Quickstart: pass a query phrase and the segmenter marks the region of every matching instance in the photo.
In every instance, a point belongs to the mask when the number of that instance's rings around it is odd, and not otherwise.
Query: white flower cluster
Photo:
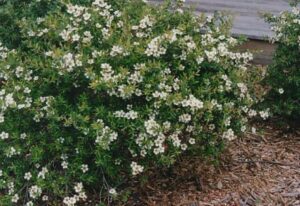
[[[191,111],[195,111],[203,108],[204,107],[204,103],[200,100],[196,98],[196,97],[191,94],[190,93],[189,98],[185,99],[181,102],[181,105],[184,107],[190,107],[191,109]]]
[[[122,110],[114,112],[114,116],[121,118],[129,119],[130,121],[130,119],[133,120],[138,118],[138,112],[134,111],[131,110],[131,111],[126,112]]]
[[[222,138],[226,139],[230,141],[234,140],[235,138],[236,140],[236,137],[233,130],[231,129],[229,129],[223,133]]]
[[[35,185],[29,188],[29,196],[34,199],[36,199],[42,194],[42,190],[39,186]]]
[[[8,190],[8,194],[11,195],[15,192],[15,184],[13,182],[9,182],[7,185]]]
[[[45,29],[41,29],[36,31],[29,30],[27,33],[28,36],[31,37],[35,37],[33,36],[40,37],[41,37],[49,32],[49,29],[47,28],[43,28]],[[43,21],[42,22],[40,21],[42,20],[38,19],[36,20],[37,24],[41,24]]]
[[[239,87],[241,94],[240,92],[240,97],[242,98],[246,97],[244,96],[248,94],[248,90],[247,86],[243,83],[238,83],[237,86]]]
[[[145,53],[147,56],[160,57],[160,56],[165,54],[167,50],[162,44],[164,40],[164,38],[160,36],[158,37],[156,37],[153,39],[151,41],[148,45],[147,49],[146,49]]]
[[[80,181],[80,183],[77,183],[74,187],[74,189],[76,193],[74,196],[70,197],[66,197],[63,199],[63,203],[68,206],[75,206],[77,202],[78,203],[81,200],[85,201],[87,198],[86,194],[83,190],[83,185]]]
[[[98,121],[97,119],[97,123],[100,127],[100,130],[98,131],[97,136],[95,141],[97,145],[98,145],[104,149],[108,150],[111,143],[117,139],[118,135],[118,133],[117,133],[112,130],[107,126],[105,126],[103,120],[99,119]]]
[[[187,123],[191,121],[191,119],[192,119],[190,114],[183,114],[179,116],[179,121],[185,123]]]
[[[148,16],[146,16],[142,19],[140,20],[140,24],[136,26],[132,26],[132,30],[135,32],[136,37],[140,38],[147,37],[150,35],[151,31],[151,27],[153,26],[154,22],[151,17],[147,15]]]
[[[202,137],[206,136],[209,144],[215,144],[209,137],[220,137],[230,141],[236,138],[238,132],[246,130],[247,117],[254,117],[259,115],[264,119],[268,117],[268,111],[256,111],[250,109],[249,103],[251,89],[242,77],[252,56],[250,53],[237,53],[231,49],[238,43],[234,38],[223,35],[219,28],[210,29],[207,22],[214,22],[211,16],[200,26],[201,18],[196,17],[187,25],[179,21],[164,28],[160,25],[170,21],[159,21],[165,16],[156,16],[146,9],[133,21],[127,19],[126,12],[117,10],[118,4],[110,5],[108,0],[94,0],[91,6],[68,5],[62,21],[52,21],[53,16],[37,19],[37,24],[23,29],[30,34],[29,41],[35,35],[34,42],[41,51],[34,57],[23,55],[25,60],[17,64],[3,61],[10,52],[0,44],[0,58],[1,64],[0,77],[5,83],[0,91],[0,123],[11,117],[7,111],[21,110],[20,119],[27,115],[34,120],[32,124],[37,126],[38,132],[18,126],[17,133],[5,128],[0,133],[0,143],[5,149],[5,155],[10,158],[19,154],[29,160],[33,157],[31,150],[23,150],[23,145],[29,148],[33,144],[36,151],[42,153],[48,151],[40,142],[46,137],[55,152],[52,157],[48,153],[41,158],[54,158],[50,160],[61,166],[57,172],[51,165],[42,167],[43,163],[36,164],[32,170],[26,170],[20,176],[26,184],[30,182],[28,206],[41,200],[47,201],[49,196],[41,196],[45,187],[40,187],[39,182],[51,181],[52,175],[72,173],[90,177],[97,165],[86,158],[95,157],[98,152],[112,157],[113,167],[130,168],[133,176],[140,174],[149,166],[149,160],[170,163],[175,161],[176,156],[187,150],[195,148],[194,144],[202,142]],[[68,206],[79,204],[87,199],[82,183],[75,183],[74,194],[69,190],[63,196],[63,203]],[[17,203],[20,198],[14,184],[10,182],[7,186],[12,203]],[[117,195],[116,189],[107,186],[110,198]],[[52,39],[59,44],[52,47],[43,45],[47,43],[52,44]],[[232,125],[243,125],[234,131]],[[177,14],[169,18],[179,18],[181,14]],[[57,160],[57,149],[61,158]],[[79,180],[73,180],[68,186]],[[10,173],[5,169],[5,176]],[[182,17],[183,22],[188,21]]]
[[[75,57],[72,53],[69,53],[65,54],[62,58],[62,68],[63,68],[68,72],[72,72],[76,66],[78,67],[82,66],[82,61],[80,59],[81,56],[79,55],[75,55]],[[61,75],[64,73],[60,72]]]
[[[40,172],[39,172],[37,177],[43,179],[45,179],[45,175],[48,173],[48,169],[45,167],[44,166]]]
[[[132,175],[136,176],[137,175],[143,172],[144,168],[143,166],[139,165],[135,162],[132,162],[130,166],[131,166],[132,171]]]
[[[263,111],[260,111],[259,113],[262,119],[267,120],[265,119],[269,118],[269,111],[267,110]]]
[[[291,44],[297,43],[300,48],[300,37],[299,33],[300,23],[300,11],[299,7],[296,6],[291,9],[291,11],[287,11],[281,12],[279,16],[272,15],[271,20],[271,29],[275,32],[275,36],[271,37],[271,41],[274,42],[280,41],[288,45],[293,45]],[[295,34],[299,34],[296,40],[297,42],[293,41],[294,37]]]
[[[9,134],[3,131],[0,133],[0,139],[3,140],[8,139],[9,138]]]
[[[120,46],[116,45],[112,47],[110,54],[110,56],[114,57],[118,55],[121,55],[126,56],[127,54],[124,50],[124,48]]]
[[[4,96],[5,90],[2,90],[0,98],[1,98],[2,102],[4,102],[3,107],[4,105],[4,109],[8,108],[9,107],[14,107],[16,106],[16,102],[13,96],[13,93],[10,93],[5,96],[5,94]]]
[[[238,63],[240,68],[245,70],[248,67],[246,67],[249,62],[249,61],[253,60],[253,56],[251,53],[247,52],[242,53],[234,52],[230,51],[229,47],[230,48],[236,45],[237,44],[237,40],[231,37],[227,38],[223,35],[219,36],[218,38],[214,38],[212,34],[211,33],[207,33],[202,35],[202,44],[206,46],[211,46],[213,47],[209,50],[205,50],[204,52],[206,57],[209,62],[220,62],[222,58],[228,58]]]
[[[170,138],[172,142],[175,147],[180,147],[181,145],[181,139],[179,138],[180,132],[176,132],[172,134],[169,136],[169,140]]]
[[[9,147],[7,151],[6,152],[6,156],[10,158],[16,155],[19,155],[21,153],[19,149],[18,151],[15,147]]]
[[[182,54],[179,56],[181,60],[186,60],[188,54],[196,50],[196,44],[191,36],[187,35],[179,39],[178,36],[182,36],[183,32],[181,30],[177,29],[173,29],[169,32],[167,32],[160,36],[153,38],[148,45],[146,50],[145,53],[147,56],[159,57],[167,53],[167,49],[165,45],[171,44],[177,41],[182,47]]]
[[[9,50],[7,48],[3,46],[1,42],[0,43],[0,55],[1,59],[5,59],[8,55]]]
[[[67,162],[68,158],[68,156],[64,154],[62,154],[61,157],[62,161],[63,160],[61,164],[61,166],[64,170],[68,169],[69,163]]]
[[[39,109],[37,110],[35,115],[33,119],[37,122],[40,122],[42,118],[45,118],[51,116],[52,113],[53,115],[53,111],[51,111],[51,102],[53,101],[54,97],[50,96],[44,97],[45,96],[41,96],[38,101],[40,105]]]
[[[154,119],[150,119],[146,121],[145,121],[144,125],[147,133],[150,135],[155,136],[159,134],[160,133],[159,129],[160,131],[160,126]]]

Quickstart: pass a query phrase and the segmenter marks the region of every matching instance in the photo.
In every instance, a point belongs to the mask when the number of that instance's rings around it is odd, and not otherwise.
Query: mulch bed
[[[159,174],[155,173],[151,174],[150,179],[143,187],[139,187],[140,183],[135,183],[132,187],[133,193],[127,205],[134,206],[134,205],[165,206],[254,206],[258,205],[269,206],[300,206],[300,132],[293,132],[293,134],[286,134],[272,127],[265,127],[263,134],[249,134],[245,137],[231,142],[227,149],[224,153],[218,165],[206,164],[203,160],[197,159],[185,159],[180,162],[176,169],[166,174]]]

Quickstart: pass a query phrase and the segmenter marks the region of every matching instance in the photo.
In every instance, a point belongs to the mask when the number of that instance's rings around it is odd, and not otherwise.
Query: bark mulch
[[[218,165],[206,164],[201,159],[185,159],[181,161],[174,171],[164,174],[153,174],[143,187],[133,186],[134,192],[127,205],[171,206],[268,206],[300,206],[300,131],[290,134],[285,134],[279,130],[267,126],[262,134],[249,134],[245,137],[231,142],[227,149],[224,153]]]

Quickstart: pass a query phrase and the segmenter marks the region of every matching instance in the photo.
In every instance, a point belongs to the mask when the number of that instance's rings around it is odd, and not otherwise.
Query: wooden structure
[[[251,39],[264,40],[267,36],[271,36],[273,35],[267,23],[261,18],[261,14],[268,12],[268,13],[279,14],[281,11],[290,9],[288,0],[186,0],[185,5],[190,6],[196,8],[196,12],[203,12],[208,14],[212,14],[216,11],[224,11],[229,13],[234,17],[233,28],[232,33],[238,35],[245,35]],[[150,2],[158,3],[163,2],[163,0],[150,0]]]
[[[275,46],[268,44],[267,41],[268,37],[273,36],[273,34],[269,27],[268,23],[265,23],[261,16],[264,13],[269,12],[267,13],[279,14],[281,11],[290,9],[288,0],[186,0],[185,6],[191,6],[195,8],[197,13],[203,12],[207,14],[211,14],[217,11],[224,11],[232,15],[234,20],[233,23],[233,27],[232,31],[233,35],[244,35],[250,39],[250,43],[246,44],[243,48],[249,47],[250,50],[256,51],[260,51],[260,53],[256,54],[255,62],[257,63],[266,64],[270,63],[273,51]],[[151,0],[150,2],[156,3],[160,3],[164,0]]]

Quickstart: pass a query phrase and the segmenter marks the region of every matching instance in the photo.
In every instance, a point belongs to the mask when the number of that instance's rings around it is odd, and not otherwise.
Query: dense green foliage
[[[6,46],[10,48],[14,48],[20,46],[22,42],[21,33],[19,23],[23,18],[30,18],[35,19],[38,17],[42,17],[46,15],[50,11],[57,7],[57,1],[41,0],[42,1],[22,0],[2,0],[0,3],[0,17],[1,21],[0,28],[0,42],[5,42]]]
[[[20,29],[20,23],[23,18],[34,20],[40,17],[42,18],[48,14],[48,12],[54,11],[60,7],[60,0],[0,0],[0,18],[1,22],[0,27],[0,42],[4,43],[9,48],[14,48],[22,46],[22,37]],[[81,5],[87,5],[91,3],[91,0],[72,0],[72,2]],[[124,0],[120,0],[112,3],[116,4],[120,4],[124,2]]]
[[[275,34],[275,36],[272,40],[278,44],[277,49],[274,56],[273,63],[268,70],[267,84],[272,87],[269,94],[266,98],[266,102],[271,109],[273,114],[293,121],[299,121],[300,111],[300,15],[299,8],[293,7],[292,11],[287,11],[283,12],[278,16],[266,15],[266,20],[270,23]]]
[[[56,202],[72,205],[88,200],[89,191],[105,191],[107,196],[114,197],[121,181],[139,175],[150,167],[167,167],[173,164],[179,155],[201,155],[215,157],[222,149],[224,142],[232,140],[248,129],[248,118],[258,115],[267,119],[268,111],[255,111],[249,107],[257,102],[253,92],[253,80],[248,71],[249,63],[253,56],[249,53],[240,53],[233,51],[239,42],[228,34],[228,21],[223,16],[195,16],[189,12],[180,10],[181,2],[153,7],[140,0],[125,1],[115,0],[96,0],[89,3],[77,5],[78,1],[71,2],[56,1],[40,12],[34,10],[37,1],[20,7],[11,6],[21,13],[11,15],[12,27],[6,28],[18,31],[17,38],[10,38],[5,31],[0,33],[3,43],[0,47],[0,192],[4,194],[0,199],[0,205],[22,204],[27,206],[49,204]]]

